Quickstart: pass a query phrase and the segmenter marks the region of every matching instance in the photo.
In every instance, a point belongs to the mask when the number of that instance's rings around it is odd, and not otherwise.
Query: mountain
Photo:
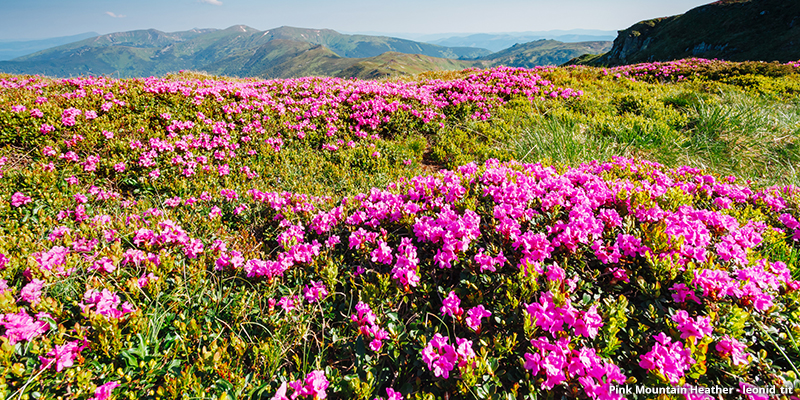
[[[355,77],[361,79],[379,79],[392,76],[413,75],[432,70],[460,70],[472,67],[482,67],[486,65],[478,61],[446,59],[426,56],[419,54],[408,54],[393,52],[387,52],[378,56],[359,60],[359,61],[336,75],[340,77]]]
[[[42,50],[92,37],[100,35],[95,32],[88,32],[76,35],[36,40],[14,41],[6,41],[0,42],[0,61],[7,60],[33,53]]]
[[[287,39],[307,42],[326,46],[341,56],[349,58],[371,57],[380,55],[388,51],[410,54],[420,54],[432,57],[459,59],[471,59],[490,54],[489,50],[470,47],[450,47],[385,36],[353,35],[345,35],[329,29],[310,29],[287,27],[281,27],[276,29],[265,31],[263,35],[278,39]]]
[[[775,61],[786,62],[800,59],[800,0],[723,0],[695,8],[681,15],[642,21],[620,32],[609,52],[587,63],[593,65],[606,65],[610,66],[653,61],[665,61],[690,57],[715,58],[733,61]]]
[[[299,58],[301,52],[322,45],[326,50],[317,49],[304,57],[310,73],[316,70],[312,64],[325,64],[321,71],[339,70],[334,66],[341,64],[341,69],[351,67],[350,63],[335,60],[339,58],[366,58],[378,56],[386,52],[411,53],[440,58],[475,58],[492,53],[488,50],[472,48],[453,48],[402,39],[361,35],[344,35],[332,30],[285,27],[262,31],[242,25],[237,25],[223,30],[209,29],[195,29],[190,31],[167,33],[152,29],[108,34],[56,47],[0,63],[0,70],[5,72],[69,76],[85,74],[133,77],[160,75],[182,69],[217,71],[234,76],[248,76],[251,71],[263,71],[255,76],[278,76],[275,71],[301,71],[296,67],[285,66],[287,53]],[[274,61],[270,67],[264,63],[270,60]],[[282,50],[278,49],[279,45],[288,47]]]
[[[190,31],[167,33],[152,29],[116,33],[99,36],[55,47],[8,61],[0,61],[0,71],[19,74],[36,74],[65,77],[91,74],[119,77],[161,76],[179,70],[200,70],[211,74],[237,77],[282,78],[306,76],[332,76],[371,79],[418,73],[429,70],[449,70],[500,65],[519,67],[560,64],[584,52],[600,53],[610,48],[610,42],[564,43],[552,40],[543,40],[516,45],[497,53],[470,47],[449,47],[383,36],[347,35],[326,29],[308,29],[285,27],[262,31],[242,25],[237,25],[226,29],[195,29]]]
[[[486,61],[493,65],[504,65],[512,67],[520,67],[529,68],[542,65],[560,65],[574,58],[584,54],[601,54],[611,49],[612,43],[608,41],[596,41],[572,43],[564,43],[559,41],[543,39],[526,43],[516,44],[511,47],[481,58],[480,60]]]
[[[556,40],[562,42],[612,41],[616,36],[616,32],[606,31],[582,30],[570,30],[568,31],[558,30],[552,31],[527,32],[500,34],[474,34],[463,36],[455,36],[429,41],[432,43],[444,46],[451,46],[474,47],[489,49],[495,52],[508,48],[516,44],[535,41],[543,39]]]

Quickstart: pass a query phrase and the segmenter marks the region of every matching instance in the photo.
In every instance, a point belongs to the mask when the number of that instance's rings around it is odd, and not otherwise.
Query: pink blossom
[[[37,314],[35,319],[31,316],[22,308],[17,314],[0,314],[0,324],[6,328],[5,335],[9,342],[12,346],[16,343],[23,340],[30,341],[41,335],[49,329],[49,325],[45,318],[53,319],[50,315],[45,313],[41,313]]]
[[[108,400],[112,394],[113,390],[119,386],[119,383],[116,381],[112,381],[98,387],[95,391],[95,395],[94,400]]]
[[[448,338],[442,336],[437,332],[422,351],[422,359],[433,373],[437,377],[449,378],[449,374],[455,367],[458,361],[458,355],[452,345],[447,344]]]
[[[127,302],[120,304],[120,297],[106,289],[99,291],[90,288],[83,296],[84,304],[81,305],[82,311],[85,314],[90,312],[110,318],[119,319],[123,317],[125,313],[130,313],[134,311],[131,305]]]
[[[603,326],[603,319],[597,312],[597,305],[595,304],[590,307],[588,311],[582,313],[581,317],[576,320],[574,325],[575,333],[584,337],[593,338],[597,335],[599,328]]]
[[[328,295],[328,291],[322,281],[316,282],[311,280],[311,288],[307,284],[303,290],[303,294],[306,300],[310,303],[314,303],[319,301],[323,299]]]
[[[734,365],[745,365],[749,363],[747,355],[744,351],[747,347],[745,344],[736,339],[727,335],[718,341],[715,347],[716,351],[719,352],[721,356],[729,356]]]
[[[15,192],[12,196],[11,201],[11,205],[15,207],[19,207],[26,204],[30,203],[33,199],[30,197],[26,196],[20,192]]]
[[[325,376],[324,372],[320,370],[316,370],[307,374],[305,379],[303,388],[300,391],[300,395],[307,396],[312,396],[316,400],[323,400],[327,397],[326,393],[329,383]]]
[[[32,306],[38,304],[42,295],[42,290],[44,286],[44,281],[38,279],[34,279],[24,286],[20,292],[20,300],[29,302]]]
[[[278,301],[278,305],[282,307],[284,311],[289,312],[295,309],[295,303],[297,296],[288,297],[290,296],[284,296]]]
[[[693,290],[682,283],[680,283],[672,286],[669,290],[677,292],[672,295],[672,299],[676,302],[680,303],[684,303],[688,297],[689,298],[699,304],[700,304],[700,300],[696,296]]]
[[[79,352],[88,347],[88,343],[85,341],[72,341],[61,345],[57,345],[50,351],[46,355],[52,358],[43,357],[39,357],[42,368],[46,368],[55,367],[56,372],[59,372],[66,368],[73,366],[75,359]]]
[[[666,378],[671,384],[677,384],[695,361],[691,357],[691,350],[683,347],[682,342],[674,342],[662,332],[655,336],[656,342],[652,349],[644,355],[640,355],[641,360],[639,366],[645,369],[656,371]]]
[[[481,319],[485,317],[489,317],[493,314],[482,306],[484,305],[479,305],[467,311],[466,323],[471,329],[477,332],[480,332],[481,326]]]
[[[116,268],[116,267],[111,259],[107,257],[104,257],[95,261],[90,269],[108,273],[113,272]]]
[[[710,336],[713,331],[710,318],[698,316],[694,321],[689,316],[687,311],[683,310],[678,310],[672,318],[673,321],[677,323],[677,328],[681,333],[681,338],[685,339],[690,337],[694,337],[699,340],[706,336]]]
[[[448,315],[456,317],[460,317],[463,313],[463,310],[460,306],[460,300],[453,290],[448,295],[443,301],[443,305],[440,310],[443,315]]]

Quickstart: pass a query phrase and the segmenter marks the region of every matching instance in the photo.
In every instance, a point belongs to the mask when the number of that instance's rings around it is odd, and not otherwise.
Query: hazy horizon
[[[498,33],[579,29],[613,31],[624,29],[641,20],[679,14],[710,1],[680,0],[669,2],[650,0],[583,0],[539,1],[499,0],[490,5],[474,0],[447,0],[434,3],[417,0],[407,0],[376,4],[362,0],[332,3],[319,0],[300,0],[289,3],[272,1],[238,0],[174,0],[169,2],[148,0],[134,2],[118,0],[87,0],[66,2],[59,0],[28,0],[6,2],[0,6],[0,41],[38,40],[94,32],[102,34],[143,29],[155,29],[166,32],[184,31],[196,28],[224,29],[239,24],[262,30],[285,26],[319,29],[332,29],[343,33],[366,32],[423,36],[437,34],[461,35],[479,33]]]

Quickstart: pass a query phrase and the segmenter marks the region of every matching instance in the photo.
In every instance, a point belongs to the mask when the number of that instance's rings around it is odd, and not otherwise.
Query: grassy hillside
[[[769,0],[723,0],[695,8],[681,15],[642,21],[619,33],[612,49],[601,57],[592,61],[592,65],[606,65],[610,66],[655,61],[665,61],[693,57],[713,58],[737,61],[775,61],[786,62],[800,59],[800,3],[793,1]]]
[[[239,79],[184,73],[149,79],[59,78],[0,74],[0,395],[4,398],[168,398],[315,399],[558,398],[623,399],[612,387],[686,391],[725,390],[724,399],[753,388],[791,388],[800,356],[800,146],[800,61],[789,64],[735,63],[694,59],[614,68],[567,67],[467,69],[372,81],[333,78]]]
[[[601,41],[591,42],[565,43],[553,40],[539,40],[531,42],[515,44],[511,47],[480,58],[494,65],[503,65],[514,67],[530,68],[545,65],[560,65],[567,61],[584,54],[602,54],[611,49],[611,42],[605,42]]]

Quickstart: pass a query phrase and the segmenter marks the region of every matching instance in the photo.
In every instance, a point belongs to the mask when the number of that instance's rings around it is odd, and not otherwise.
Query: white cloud
[[[199,2],[212,5],[221,6],[223,3],[221,1],[217,0],[199,0]]]
[[[108,11],[104,13],[114,18],[123,18],[127,17],[125,15],[117,14],[116,14],[112,12]]]

